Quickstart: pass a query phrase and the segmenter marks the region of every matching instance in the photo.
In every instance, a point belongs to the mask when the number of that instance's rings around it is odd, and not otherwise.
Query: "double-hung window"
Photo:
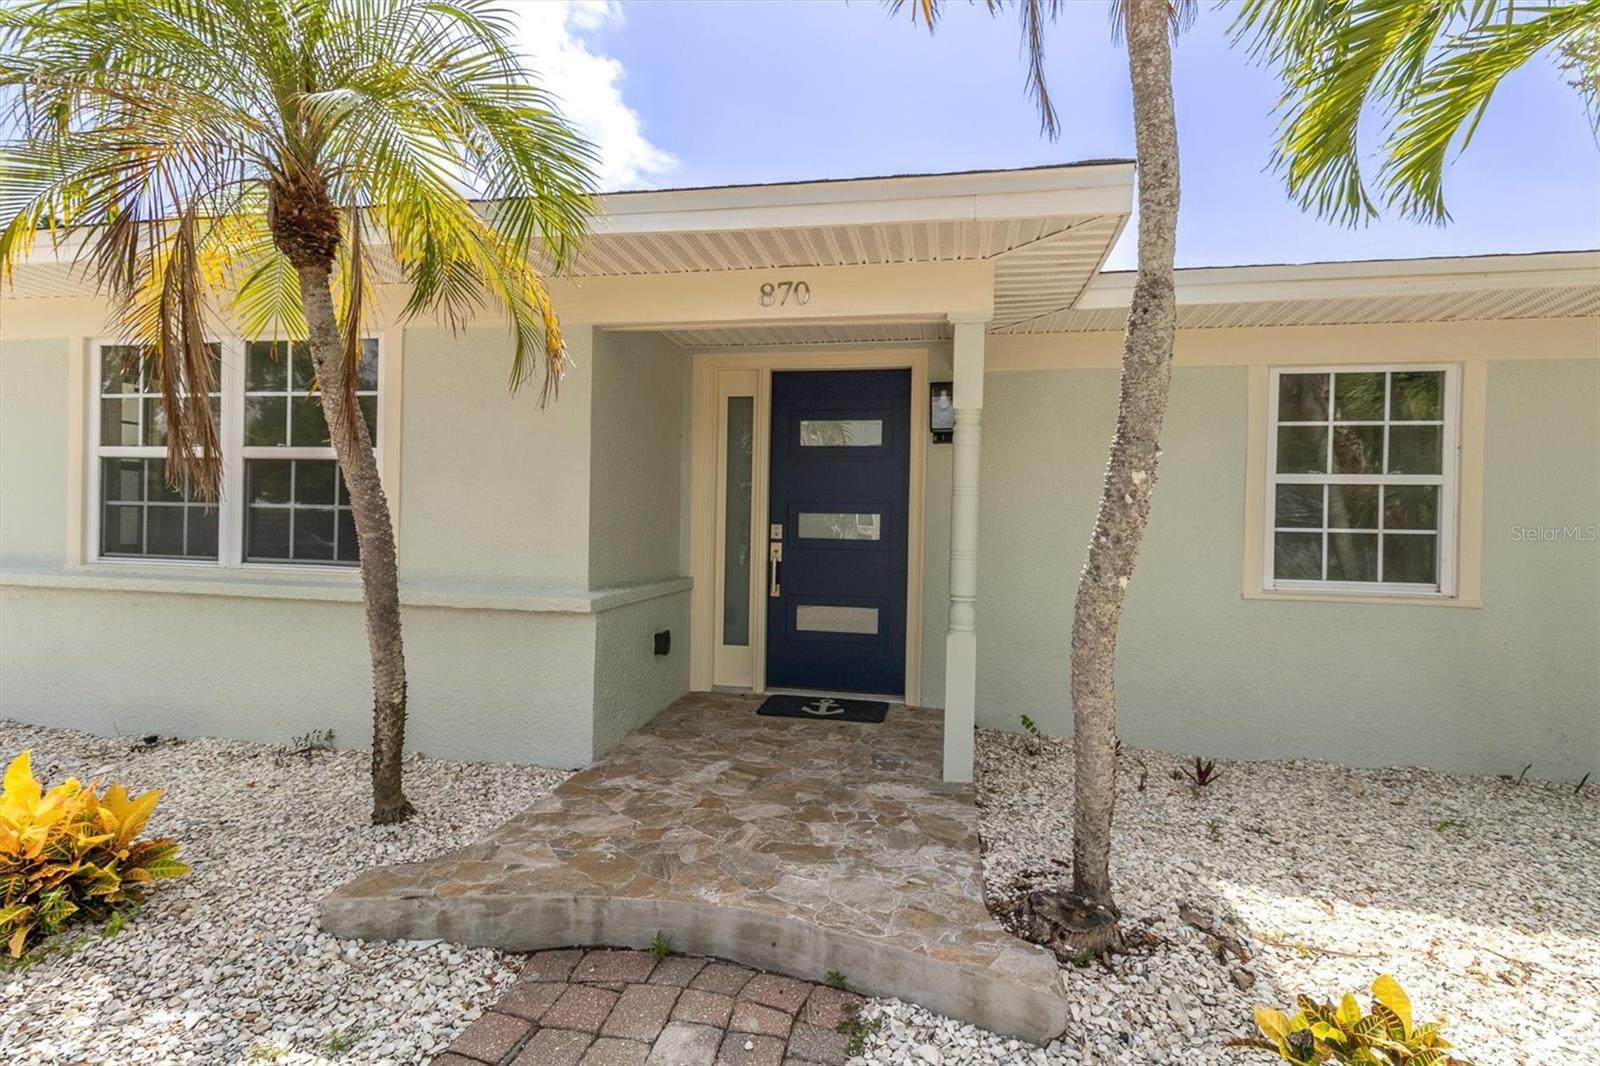
[[[308,347],[302,343],[254,341],[213,343],[217,391],[211,395],[222,444],[222,482],[218,498],[208,503],[191,485],[167,483],[164,426],[158,370],[139,346],[105,343],[95,351],[94,508],[89,537],[96,560],[139,560],[196,562],[224,566],[263,564],[353,567],[360,558],[349,498],[336,462]],[[358,371],[357,394],[375,449],[378,445],[378,344],[367,338]]]
[[[1271,371],[1264,582],[1268,589],[1402,595],[1453,595],[1459,392],[1457,367],[1436,365],[1275,370]]]

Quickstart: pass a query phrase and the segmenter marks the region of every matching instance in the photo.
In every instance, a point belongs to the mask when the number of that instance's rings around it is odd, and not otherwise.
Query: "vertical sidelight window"
[[[722,645],[747,647],[750,642],[750,582],[752,562],[751,521],[754,430],[754,398],[750,396],[729,396],[725,415],[726,449],[725,456],[724,541],[722,595]]]
[[[1272,372],[1267,505],[1270,525],[1266,542],[1267,587],[1358,592],[1445,593],[1452,591],[1452,573],[1458,425],[1456,367],[1437,366],[1276,371]]]

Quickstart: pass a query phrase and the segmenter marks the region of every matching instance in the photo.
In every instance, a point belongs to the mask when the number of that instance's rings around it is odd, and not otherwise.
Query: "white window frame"
[[[1362,596],[1447,599],[1457,595],[1458,518],[1461,418],[1461,366],[1449,363],[1397,363],[1285,366],[1269,368],[1267,397],[1265,485],[1263,499],[1262,586],[1265,591]],[[1380,372],[1388,374],[1414,372],[1443,372],[1441,473],[1437,475],[1346,474],[1329,471],[1323,474],[1281,474],[1277,472],[1280,383],[1281,376]],[[1279,579],[1275,577],[1276,520],[1276,487],[1295,484],[1439,485],[1437,550],[1438,584]],[[1329,444],[1331,449],[1336,379],[1329,380]],[[1385,420],[1342,424],[1386,425],[1393,391],[1385,387]],[[1324,573],[1327,565],[1328,533],[1322,529]],[[1384,515],[1380,506],[1378,519],[1381,532]],[[1381,575],[1382,553],[1380,541],[1379,563]],[[1385,467],[1387,458],[1387,433],[1385,437]],[[1288,423],[1314,425],[1322,423]]]
[[[248,343],[244,338],[206,337],[206,343],[221,346],[221,489],[216,503],[219,519],[217,560],[103,555],[100,529],[105,502],[102,493],[102,459],[121,457],[151,458],[165,455],[166,447],[101,445],[103,349],[131,343],[123,338],[98,337],[91,340],[89,355],[88,469],[86,483],[85,559],[97,565],[171,568],[212,572],[222,569],[252,572],[300,572],[356,580],[360,567],[349,563],[297,561],[244,561],[244,505],[245,458],[296,459],[335,459],[333,447],[244,447],[245,362]],[[379,469],[383,469],[385,390],[390,380],[382,332],[373,335],[378,347],[379,377],[374,453]]]

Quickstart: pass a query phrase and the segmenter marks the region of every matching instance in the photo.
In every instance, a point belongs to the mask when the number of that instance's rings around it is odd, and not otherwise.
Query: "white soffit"
[[[1184,269],[1177,271],[1178,328],[1192,329],[1487,320],[1499,319],[1600,317],[1600,252],[1559,252],[1428,259]],[[1130,271],[1097,276],[1076,305],[995,329],[1009,334],[1122,331],[1135,276]]]
[[[951,339],[951,329],[946,321],[875,321],[854,323],[798,323],[767,326],[745,325],[668,330],[663,333],[680,346],[692,350],[772,348],[825,345],[882,345],[900,343],[927,343]]]

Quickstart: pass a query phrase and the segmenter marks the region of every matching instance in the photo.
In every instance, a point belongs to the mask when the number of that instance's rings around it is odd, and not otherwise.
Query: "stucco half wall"
[[[1120,735],[1132,745],[1238,758],[1307,757],[1371,766],[1412,764],[1472,773],[1513,773],[1532,762],[1534,776],[1571,780],[1600,767],[1600,389],[1600,326],[1585,320],[1199,331],[1181,333],[1153,514],[1121,626],[1117,678]],[[1481,607],[1274,600],[1242,596],[1249,434],[1249,365],[1284,363],[1404,362],[1417,359],[1486,361],[1481,510]],[[978,696],[979,725],[1014,730],[1025,713],[1051,733],[1070,733],[1068,640],[1075,587],[1096,507],[1117,403],[1116,335],[1030,337],[1025,348],[991,338],[981,471]],[[943,674],[941,539],[948,536],[948,462],[936,447],[930,457],[923,689],[926,702],[938,705]],[[1571,533],[1543,540],[1528,531],[1540,527]]]

